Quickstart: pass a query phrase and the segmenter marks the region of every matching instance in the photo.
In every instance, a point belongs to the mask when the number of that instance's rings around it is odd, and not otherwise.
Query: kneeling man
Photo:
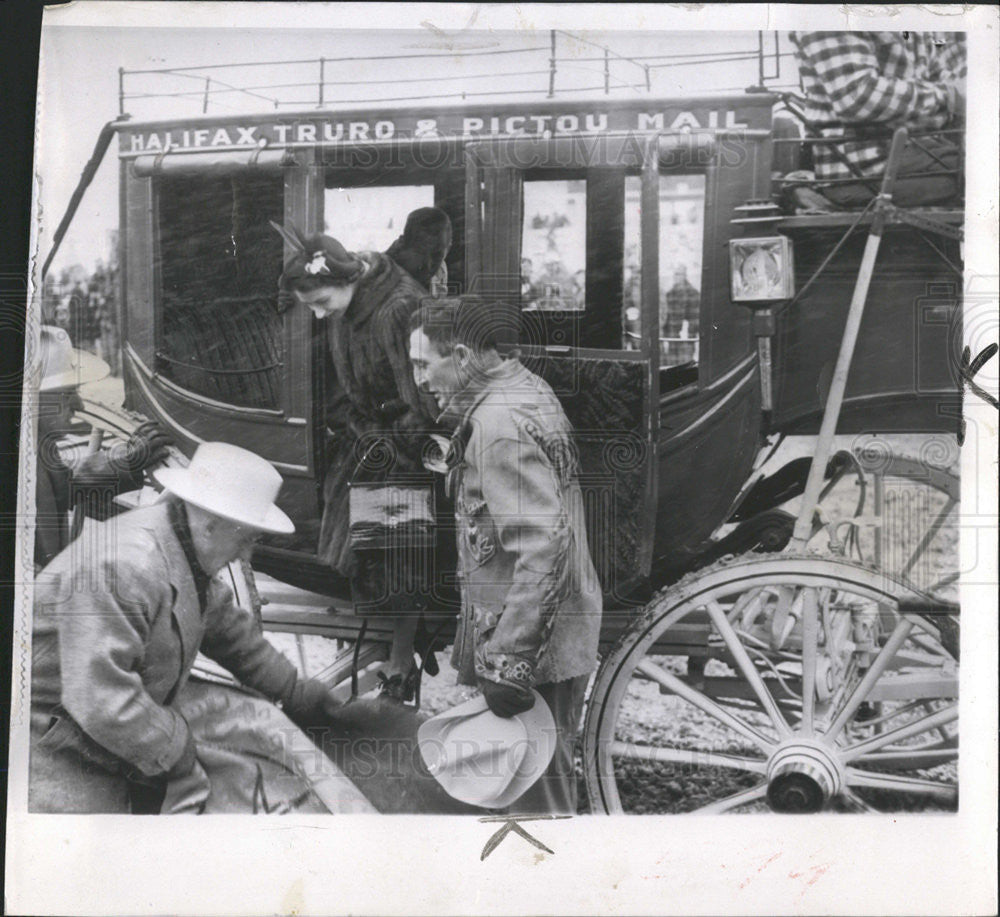
[[[207,794],[208,778],[202,770],[192,732],[176,702],[199,651],[220,663],[245,685],[278,702],[292,721],[319,723],[338,705],[321,682],[299,678],[296,668],[263,638],[252,615],[234,605],[232,592],[216,574],[236,558],[247,557],[261,532],[293,532],[293,522],[274,504],[282,479],[268,462],[245,450],[219,442],[200,445],[187,469],[162,469],[155,476],[170,493],[168,499],[97,524],[65,549],[37,576],[34,602],[29,810],[35,812],[117,813],[158,811],[169,784]]]
[[[503,359],[497,350],[500,312],[472,296],[427,302],[411,317],[410,356],[418,386],[433,393],[443,411],[439,420],[455,429],[448,458],[450,487],[455,499],[462,600],[462,613],[452,658],[461,683],[479,686],[491,711],[507,718],[531,708],[534,687],[551,709],[556,727],[556,751],[547,772],[509,809],[513,813],[576,813],[573,746],[589,677],[596,664],[603,596],[589,552],[570,424],[550,386],[514,358]]]

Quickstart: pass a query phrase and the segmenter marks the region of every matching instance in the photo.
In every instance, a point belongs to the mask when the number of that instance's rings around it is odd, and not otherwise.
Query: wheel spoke
[[[873,486],[874,513],[879,522],[874,528],[874,562],[876,567],[882,569],[884,564],[883,533],[881,520],[884,514],[884,477],[880,474],[874,474]]]
[[[743,675],[751,686],[780,736],[785,737],[791,736],[792,732],[777,704],[765,685],[761,676],[732,626],[720,608],[711,602],[707,607],[709,615],[737,663]]]
[[[930,731],[954,721],[958,718],[958,706],[956,702],[932,715],[904,725],[893,730],[876,735],[868,739],[845,748],[841,751],[842,760],[846,762],[854,760],[865,754],[876,751],[895,742],[925,732]]]
[[[947,743],[950,741],[950,737],[942,725],[942,727],[937,727],[936,731],[942,742]],[[935,712],[929,704],[925,702],[922,706],[927,715],[931,715]]]
[[[957,786],[925,779],[882,773],[864,771],[854,768],[846,768],[846,779],[849,786],[904,792],[930,796],[941,799],[954,800],[957,796]]]
[[[744,804],[762,799],[766,796],[767,786],[766,782],[744,790],[702,807],[692,810],[691,814],[716,814],[726,812]]]
[[[960,579],[960,573],[951,573],[940,579],[934,583],[926,590],[929,594],[933,595],[939,590],[956,582]]]
[[[888,640],[860,682],[849,697],[826,733],[826,737],[831,740],[837,736],[856,711],[858,707],[866,698],[908,636],[914,625],[913,621],[903,618],[897,624]]]
[[[758,587],[742,594],[733,605],[727,615],[728,619],[735,624],[737,620],[742,620],[743,615],[750,607],[752,603],[756,603],[759,608],[759,599],[764,591],[764,587]],[[744,627],[747,622],[743,621]]]
[[[952,509],[956,506],[958,501],[953,498],[949,498],[943,508],[930,525],[909,559],[899,573],[906,577],[926,550],[950,514]]]
[[[856,794],[850,788],[846,788],[840,793],[840,798],[847,802],[853,808],[862,813],[868,814],[872,813],[877,814],[878,810],[871,806]]]
[[[862,755],[855,759],[856,763],[907,770],[927,769],[954,762],[958,757],[958,750],[957,746],[943,748],[937,747],[930,749],[917,748],[909,749],[889,750]]]
[[[804,592],[803,601],[802,642],[803,651],[802,660],[802,709],[801,728],[806,735],[814,735],[815,684],[817,663],[818,637],[819,629],[818,598],[814,589],[806,588]]]
[[[636,667],[642,674],[657,682],[701,710],[745,737],[763,750],[769,752],[774,746],[773,742],[713,701],[688,685],[675,675],[661,668],[647,659],[643,659]]]
[[[611,745],[611,752],[613,756],[634,760],[654,761],[661,763],[682,764],[694,766],[711,766],[731,768],[761,774],[766,772],[766,760],[698,750],[656,747],[617,741]]]

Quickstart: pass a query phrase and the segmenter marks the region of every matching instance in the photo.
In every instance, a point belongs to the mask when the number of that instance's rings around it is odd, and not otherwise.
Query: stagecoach
[[[327,443],[325,340],[308,309],[277,309],[277,280],[286,251],[269,221],[330,233],[358,249],[365,217],[394,207],[398,226],[411,207],[432,203],[448,212],[456,230],[447,262],[450,289],[488,295],[510,317],[506,347],[551,383],[575,427],[591,549],[604,593],[602,663],[590,691],[581,752],[593,812],[950,809],[957,807],[958,617],[953,523],[960,492],[953,467],[961,412],[961,210],[908,212],[891,207],[892,175],[879,202],[861,213],[789,214],[775,205],[785,164],[812,141],[776,137],[772,122],[779,95],[761,91],[723,96],[344,111],[330,100],[311,110],[108,124],[97,153],[117,137],[120,205],[119,259],[125,403],[121,411],[89,402],[81,416],[110,439],[153,417],[174,436],[182,462],[204,440],[226,440],[265,456],[285,477],[280,506],[297,522],[295,536],[266,538],[248,568],[233,568],[234,586],[267,628],[352,642],[324,677],[365,690],[390,634],[375,621],[361,636],[347,583],[316,560]],[[529,303],[523,264],[546,259],[554,237],[567,274],[582,278],[574,294]],[[682,262],[697,298],[684,335],[665,332],[672,272]],[[258,601],[254,576],[295,586],[314,601]],[[443,611],[454,610],[454,571],[441,564],[433,597]],[[570,229],[553,236],[552,199]],[[907,434],[915,453],[902,454],[892,434]]]

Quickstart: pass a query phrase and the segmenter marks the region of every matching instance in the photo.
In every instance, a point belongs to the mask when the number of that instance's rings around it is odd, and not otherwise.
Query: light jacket
[[[459,454],[453,472],[462,599],[462,613],[452,659],[461,683],[474,684],[477,679],[531,685],[561,681],[591,672],[596,665],[602,603],[601,591],[588,549],[583,502],[578,480],[571,427],[561,406],[548,384],[512,358],[482,375],[453,399],[441,419],[458,425],[453,443]]]
[[[98,522],[62,552],[36,578],[33,621],[32,722],[49,727],[45,735],[34,736],[32,754],[75,748],[88,760],[110,769],[119,761],[121,773],[138,779],[162,775],[192,749],[189,729],[183,717],[170,705],[186,681],[199,650],[217,661],[248,686],[297,710],[315,701],[317,683],[298,679],[296,668],[263,638],[252,615],[234,605],[232,592],[217,575],[209,581],[203,614],[191,570],[169,518],[166,502]]]

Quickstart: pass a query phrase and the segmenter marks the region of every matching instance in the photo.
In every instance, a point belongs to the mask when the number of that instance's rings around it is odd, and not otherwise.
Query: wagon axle
[[[818,813],[840,790],[843,784],[841,768],[825,748],[818,744],[796,740],[780,747],[772,756],[768,764],[767,773],[768,780],[767,799],[773,810],[782,813]]]

